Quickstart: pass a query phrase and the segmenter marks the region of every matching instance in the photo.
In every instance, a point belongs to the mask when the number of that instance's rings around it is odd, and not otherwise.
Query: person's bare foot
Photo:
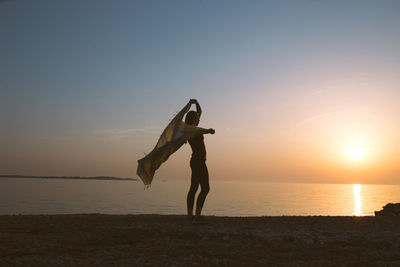
[[[189,214],[188,214],[186,219],[190,222],[193,222],[194,218],[194,216]]]

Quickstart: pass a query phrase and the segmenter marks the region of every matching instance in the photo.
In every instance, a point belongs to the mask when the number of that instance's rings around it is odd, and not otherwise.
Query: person
[[[204,138],[203,134],[198,134],[188,140],[192,150],[192,155],[190,160],[191,176],[191,183],[189,191],[187,195],[187,209],[188,219],[196,221],[202,221],[201,212],[207,195],[210,189],[209,182],[209,175],[208,170],[206,164],[206,151],[204,142]],[[196,126],[199,124],[202,111],[199,102],[195,99],[191,99],[190,103],[196,105],[196,111],[189,111],[186,115],[185,120],[185,124]],[[195,195],[200,185],[201,190],[197,198],[196,205],[195,218],[193,215],[193,211]],[[214,134],[215,130],[211,128],[204,133]]]
[[[177,113],[164,130],[158,140],[156,145],[153,150],[144,157],[138,160],[137,174],[143,182],[146,189],[150,186],[153,180],[156,170],[174,153],[191,138],[200,134],[210,133],[210,129],[207,129],[187,124],[183,120],[183,118],[190,109],[192,105],[197,102],[194,100],[190,100],[182,109],[182,110]]]

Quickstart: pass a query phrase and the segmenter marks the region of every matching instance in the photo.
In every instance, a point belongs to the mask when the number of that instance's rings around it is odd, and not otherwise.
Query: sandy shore
[[[0,266],[268,266],[400,266],[400,219],[395,217],[291,217],[206,217],[208,224],[193,224],[187,221],[184,216],[140,215],[108,215],[92,214],[89,215],[0,216]]]

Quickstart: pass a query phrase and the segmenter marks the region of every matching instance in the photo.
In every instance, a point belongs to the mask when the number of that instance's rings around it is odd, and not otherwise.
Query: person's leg
[[[207,167],[205,163],[206,162],[202,162],[200,166],[199,172],[200,176],[199,177],[201,189],[201,191],[197,199],[196,204],[196,216],[200,216],[207,195],[210,189],[209,184],[209,176]]]
[[[189,217],[193,216],[193,210],[195,195],[198,189],[199,185],[198,174],[196,166],[191,161],[190,165],[192,170],[191,181],[191,185],[189,191],[187,195],[187,212]]]
[[[189,191],[187,195],[187,210],[188,216],[193,216],[193,210],[195,195],[197,191],[199,184],[198,182],[193,183],[193,180],[192,182]]]

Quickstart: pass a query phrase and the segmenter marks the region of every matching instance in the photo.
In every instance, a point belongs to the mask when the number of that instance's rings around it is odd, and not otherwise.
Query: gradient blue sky
[[[137,160],[152,149],[163,129],[176,112],[182,108],[190,98],[197,98],[204,109],[201,126],[216,128],[216,135],[206,137],[209,169],[213,179],[250,179],[280,181],[398,183],[400,172],[399,152],[400,109],[398,103],[400,96],[400,1],[110,1],[0,1],[0,86],[1,94],[0,117],[0,173],[47,175],[106,175],[136,177]],[[188,164],[191,149],[185,146],[157,171],[157,179],[186,179],[190,172]],[[365,148],[370,154],[363,162],[351,163],[342,152],[353,146]]]

